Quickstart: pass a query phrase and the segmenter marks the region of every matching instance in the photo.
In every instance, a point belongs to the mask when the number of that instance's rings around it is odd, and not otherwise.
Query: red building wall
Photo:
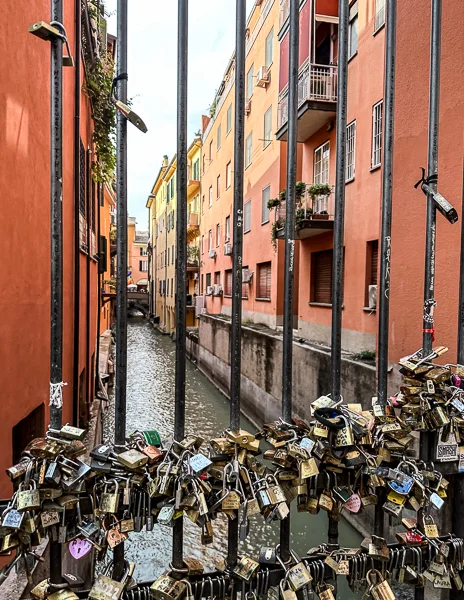
[[[19,0],[3,5],[3,16],[9,24],[0,41],[0,75],[2,83],[0,90],[0,152],[3,160],[0,169],[0,251],[3,257],[0,308],[3,316],[0,326],[0,371],[2,375],[2,433],[0,445],[0,498],[9,495],[11,487],[3,470],[12,463],[13,427],[43,403],[45,407],[45,427],[48,423],[50,327],[50,44],[28,33],[29,25],[40,20],[50,20],[50,3],[40,0],[33,3]],[[64,389],[63,423],[73,422],[74,228],[74,68],[65,68],[64,72],[63,185],[63,380],[68,384]],[[85,338],[86,292],[85,264],[86,255],[80,257],[81,265],[79,373],[86,365]],[[90,355],[94,353],[96,332],[96,301],[97,293],[96,262],[92,259],[90,282]],[[82,92],[81,136],[85,146],[90,145],[92,132],[88,102]],[[65,0],[64,21],[73,55],[75,50],[74,21],[74,1]]]

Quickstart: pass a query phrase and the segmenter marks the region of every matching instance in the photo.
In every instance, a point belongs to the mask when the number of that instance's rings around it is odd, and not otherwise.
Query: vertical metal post
[[[283,342],[282,381],[282,416],[285,421],[290,421],[292,414],[292,368],[293,346],[293,312],[294,278],[295,226],[296,180],[298,123],[298,83],[299,61],[299,0],[290,0],[289,29],[289,72],[288,95],[288,131],[287,154],[286,199],[285,254],[284,287]],[[280,531],[280,553],[283,560],[288,560],[290,549],[290,515],[282,521]]]
[[[336,120],[337,125],[336,138],[336,172],[335,195],[334,242],[332,280],[332,320],[331,343],[332,377],[332,397],[337,400],[341,393],[341,338],[344,273],[343,265],[344,243],[345,176],[347,107],[348,43],[349,6],[347,0],[339,0],[339,26],[338,49],[339,57]],[[329,544],[338,544],[338,522],[329,517],[329,525],[328,538]]]
[[[438,142],[439,120],[440,70],[441,38],[442,0],[432,0],[431,5],[430,73],[429,103],[428,144],[428,157],[427,176],[438,175]],[[424,293],[423,334],[423,350],[424,356],[431,352],[434,332],[434,321],[433,312],[434,308],[436,233],[436,212],[435,203],[432,195],[428,193],[427,199],[425,262]],[[430,459],[430,444],[433,438],[430,433],[422,432],[420,436],[420,459],[426,461]],[[415,593],[415,600],[424,600],[424,589],[416,588]],[[428,184],[434,192],[437,188],[437,183],[436,179]]]
[[[186,372],[186,305],[187,229],[187,99],[188,91],[187,87],[188,67],[188,0],[178,0],[178,45],[177,88],[177,191],[176,244],[176,314],[175,318],[176,326],[175,402],[174,438],[180,442],[184,437],[185,431],[185,394]],[[174,568],[183,569],[183,518],[175,520],[173,535],[173,548],[172,561]]]
[[[50,427],[57,429],[61,428],[62,422],[62,403],[61,399],[62,365],[63,321],[63,233],[62,206],[62,157],[63,113],[63,68],[62,59],[63,51],[61,38],[55,37],[51,42],[51,174],[51,327],[50,350]],[[57,542],[52,541],[50,547],[50,582],[56,584],[61,583],[62,563],[61,545]],[[51,8],[51,20],[63,23],[63,0],[53,0]]]
[[[116,312],[116,372],[115,395],[115,434],[114,441],[116,447],[121,447],[125,444],[126,428],[127,345],[127,120],[118,110],[117,115],[117,154],[116,165],[117,187],[117,259]],[[117,5],[117,73],[118,77],[127,73],[127,36],[128,0],[118,0]],[[121,579],[124,568],[124,543],[114,548],[114,577]],[[123,103],[127,103],[127,75],[117,80],[117,96]]]
[[[441,38],[442,4],[442,0],[432,0],[431,28],[430,81],[428,140],[428,177],[438,174],[438,142],[439,120],[440,70]],[[427,194],[426,236],[424,295],[423,340],[423,350],[425,355],[431,352],[434,325],[433,314],[435,279],[436,226],[436,211],[435,204],[432,194]],[[437,188],[437,182],[435,178],[429,185],[434,192]]]
[[[382,176],[382,212],[380,248],[381,251],[379,297],[378,328],[377,391],[378,403],[385,406],[387,402],[389,333],[390,285],[392,205],[393,171],[394,120],[395,85],[396,65],[396,28],[397,6],[396,0],[387,0],[386,7],[386,40],[384,94],[384,124],[383,147]],[[384,523],[385,516],[382,506],[383,502],[379,502],[375,508],[374,533],[380,537],[384,537]],[[379,489],[377,494],[383,494],[383,490]]]
[[[230,429],[236,431],[240,429],[241,359],[242,284],[243,219],[244,155],[244,119],[245,97],[245,39],[246,17],[246,0],[236,0],[236,39],[235,62],[235,120],[234,143],[234,192],[233,215],[233,267],[232,284],[233,288],[232,305],[231,346],[230,403]],[[238,543],[238,519],[229,520],[228,527],[228,553],[227,562],[229,567],[233,567],[237,561]]]

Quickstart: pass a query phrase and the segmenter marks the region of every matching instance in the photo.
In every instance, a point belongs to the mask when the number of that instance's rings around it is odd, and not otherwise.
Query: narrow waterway
[[[175,345],[169,337],[160,335],[145,320],[131,319],[128,328],[128,346],[127,433],[144,429],[158,429],[162,437],[167,438],[173,432],[174,406]],[[229,402],[194,365],[187,363],[186,408],[186,432],[199,434],[207,439],[218,436],[228,425],[229,413]],[[137,563],[135,575],[139,581],[152,580],[167,568],[171,554],[171,529],[156,524],[152,532],[132,533],[126,545],[128,558]],[[303,556],[311,547],[327,541],[328,520],[324,510],[317,516],[306,513],[298,513],[293,502],[292,511],[292,548]],[[227,542],[227,526],[225,518],[214,524],[215,536],[213,545],[206,547],[200,544],[200,529],[186,520],[185,555],[201,559],[207,570],[213,570],[215,560],[226,554]],[[279,540],[279,524],[265,525],[261,515],[253,516],[248,540],[240,544],[239,553],[256,555],[262,546],[275,546]],[[358,546],[361,540],[360,534],[343,519],[340,524],[340,544],[347,547]],[[112,439],[114,414],[112,398],[105,416],[105,438]],[[344,600],[356,597],[343,581],[340,591]],[[256,428],[242,415],[241,427],[252,432]]]

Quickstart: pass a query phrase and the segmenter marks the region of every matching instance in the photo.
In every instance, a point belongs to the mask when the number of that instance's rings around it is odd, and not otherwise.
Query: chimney
[[[205,132],[211,119],[211,118],[205,115],[202,115],[202,132]]]
[[[169,163],[168,156],[169,155],[164,155],[163,157],[163,161],[162,165],[163,167],[167,167]]]

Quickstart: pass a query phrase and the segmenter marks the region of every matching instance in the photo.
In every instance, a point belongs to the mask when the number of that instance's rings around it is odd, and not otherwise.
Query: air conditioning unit
[[[211,258],[215,259],[217,255],[215,250],[211,249],[210,249],[208,254],[209,258]]]
[[[224,255],[229,256],[231,256],[233,251],[232,244],[228,243],[227,242],[224,246]]]
[[[247,283],[247,284],[251,283],[252,278],[253,276],[253,272],[249,269],[243,269],[242,272],[242,283]]]
[[[212,295],[214,290],[213,286],[207,286],[206,291],[206,295]]]
[[[251,99],[249,100],[247,100],[245,104],[245,113],[246,115],[250,114],[251,110]]]
[[[222,295],[223,291],[222,285],[218,284],[215,284],[214,287],[213,294],[214,296],[218,296]]]
[[[368,296],[368,307],[371,309],[375,309],[377,304],[377,285],[369,285]]]
[[[268,68],[263,66],[258,70],[256,78],[256,85],[259,87],[265,88],[270,82],[270,73]]]

